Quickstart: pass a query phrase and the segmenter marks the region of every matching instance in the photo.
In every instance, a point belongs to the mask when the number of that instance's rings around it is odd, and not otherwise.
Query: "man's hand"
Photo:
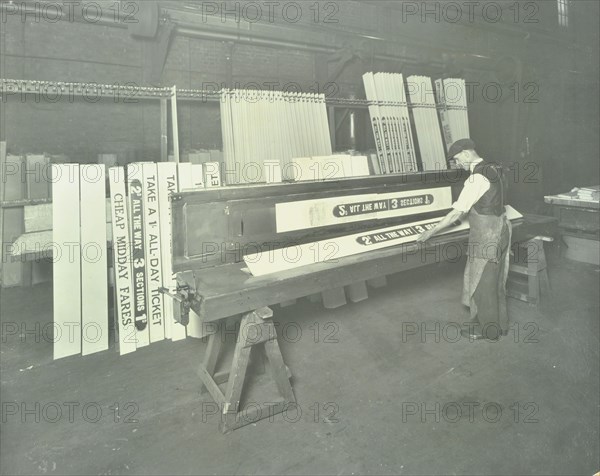
[[[422,243],[430,239],[433,235],[434,234],[433,229],[429,229],[431,230],[426,230],[426,231],[419,235],[416,241],[418,243]]]

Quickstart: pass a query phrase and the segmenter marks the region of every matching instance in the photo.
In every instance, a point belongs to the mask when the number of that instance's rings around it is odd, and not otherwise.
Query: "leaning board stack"
[[[375,169],[376,173],[386,174],[391,173],[408,173],[418,171],[407,102],[402,74],[378,73],[367,73],[363,75],[363,80],[376,144],[378,159]]]
[[[54,355],[55,359],[77,354],[85,355],[108,349],[109,340],[107,281],[107,244],[105,218],[105,168],[101,165],[58,164],[51,167],[53,190],[52,212],[53,216],[53,251]]]
[[[436,81],[436,93],[439,105],[440,114],[446,145],[448,149],[451,144],[457,140],[470,137],[468,118],[468,108],[466,86],[465,80],[457,78],[450,78]]]
[[[448,111],[445,98],[443,83],[443,79],[437,79],[435,82],[435,90],[437,106],[438,111],[442,128],[443,137],[446,147],[446,151],[448,151],[454,141],[453,140],[449,119]]]
[[[332,154],[332,150],[324,94],[287,93],[276,91],[234,90],[223,90],[221,94],[221,120],[224,149],[224,159],[227,171],[227,184],[266,182],[267,178],[264,169],[264,162],[278,161],[283,169],[295,157],[327,156]]]
[[[316,181],[329,180],[352,177],[360,177],[370,175],[368,159],[366,156],[355,156],[343,154],[335,154],[337,155],[294,158],[284,172],[285,180],[296,181]]]
[[[201,323],[192,310],[187,328],[178,323],[179,306],[158,290],[162,287],[172,291],[176,286],[175,275],[172,270],[172,238],[170,196],[180,191],[203,188],[220,183],[218,164],[158,163],[131,163],[127,168],[111,167],[108,171],[112,241],[112,261],[116,336],[120,353],[127,354],[152,343],[167,339],[175,341],[191,337],[202,337]],[[108,236],[106,226],[106,181],[104,165],[52,164],[53,200],[52,205],[53,219],[54,287],[54,359],[73,355],[95,353],[109,348],[108,275],[109,255]]]
[[[438,119],[435,100],[432,83],[430,77],[420,76],[411,76],[407,78],[408,89],[418,140],[419,148],[423,169],[423,171],[441,170],[447,168],[444,147],[442,140],[442,135]]]

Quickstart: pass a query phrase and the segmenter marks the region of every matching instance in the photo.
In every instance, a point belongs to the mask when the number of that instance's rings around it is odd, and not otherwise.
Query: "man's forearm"
[[[461,218],[464,214],[463,212],[453,209],[432,229],[432,236],[439,233],[450,226],[455,222]]]

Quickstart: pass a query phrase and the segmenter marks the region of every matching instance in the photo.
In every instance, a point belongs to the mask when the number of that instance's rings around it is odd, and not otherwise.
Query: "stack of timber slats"
[[[227,173],[227,184],[267,182],[264,167],[264,161],[278,161],[284,171],[293,158],[300,157],[327,156],[332,154],[325,98],[323,94],[288,93],[276,91],[236,90],[223,90],[221,104],[221,120],[224,148],[224,160]]]
[[[447,168],[444,146],[437,113],[433,86],[430,78],[423,76],[409,76],[407,80],[408,89],[417,136],[423,171],[440,170]]]
[[[385,174],[394,173],[410,173],[418,170],[410,120],[403,77],[401,74],[381,73],[367,73],[363,75],[363,80],[367,99],[369,103],[369,111],[377,149],[378,163],[375,168],[377,173]]]
[[[318,181],[336,179],[342,178],[366,176],[370,175],[368,160],[366,156],[351,155],[343,154],[336,155],[293,158],[291,162],[285,171],[287,180],[300,181]]]
[[[53,164],[51,168],[53,188],[52,212],[53,220],[52,241],[53,263],[54,357],[56,359],[78,354],[86,355],[109,349],[108,298],[108,254],[105,218],[106,208],[105,169],[104,165]]]
[[[469,138],[470,134],[468,118],[468,105],[465,79],[457,78],[450,78],[436,81],[436,93],[439,106],[440,117],[443,129],[447,150],[453,142],[465,138]]]
[[[179,305],[159,291],[163,287],[175,293],[176,282],[172,267],[172,237],[170,196],[184,190],[200,190],[205,188],[204,178],[208,176],[213,184],[220,181],[219,168],[208,170],[207,164],[143,162],[108,168],[109,191],[106,191],[105,165],[52,164],[53,203],[39,207],[52,207],[52,213],[28,207],[32,215],[41,214],[44,220],[36,219],[39,227],[51,227],[51,248],[54,265],[54,359],[80,354],[86,355],[110,348],[109,310],[108,305],[109,280],[113,282],[115,340],[122,355],[165,339],[176,341],[191,337],[204,337],[201,321],[192,311],[188,328],[178,323]],[[112,246],[112,276],[108,275],[108,251]]]
[[[454,141],[452,133],[446,101],[444,87],[442,78],[435,81],[435,88],[437,107],[442,128],[443,137],[447,152],[453,143]]]

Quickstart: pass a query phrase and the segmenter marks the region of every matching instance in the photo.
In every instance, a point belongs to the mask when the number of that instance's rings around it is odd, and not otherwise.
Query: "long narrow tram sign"
[[[368,194],[291,202],[276,204],[276,221],[278,233],[353,222],[368,220],[398,217],[443,210],[450,208],[452,203],[451,187],[440,187],[431,189],[396,192],[380,194]]]
[[[137,347],[143,347],[150,343],[147,313],[147,306],[146,283],[147,279],[146,268],[146,255],[144,235],[144,208],[143,201],[142,168],[140,163],[128,164],[128,183],[130,207],[131,225],[132,255],[132,271],[134,280],[134,322],[136,330]]]
[[[345,257],[403,244],[414,243],[420,234],[436,225],[443,217],[439,217],[406,224],[372,230],[356,234],[349,235],[266,251],[245,255],[244,260],[253,276],[260,276],[276,272],[286,271],[308,265],[324,262],[333,262]],[[443,235],[469,229],[469,223],[467,219],[460,224],[449,228],[439,233]],[[506,213],[509,220],[513,220],[523,217],[520,213],[508,205]]]
[[[338,205],[333,209],[333,215],[337,217],[364,215],[368,215],[384,211],[397,210],[407,208],[431,205],[434,201],[434,196],[429,193],[425,194],[401,198],[391,198],[379,200],[373,200],[364,202],[350,203]]]
[[[407,226],[400,227],[383,232],[379,232],[357,236],[356,241],[357,243],[368,247],[381,243],[407,238],[411,238],[421,234],[426,231],[433,228],[439,220],[437,219],[430,222],[424,222],[419,225]]]

